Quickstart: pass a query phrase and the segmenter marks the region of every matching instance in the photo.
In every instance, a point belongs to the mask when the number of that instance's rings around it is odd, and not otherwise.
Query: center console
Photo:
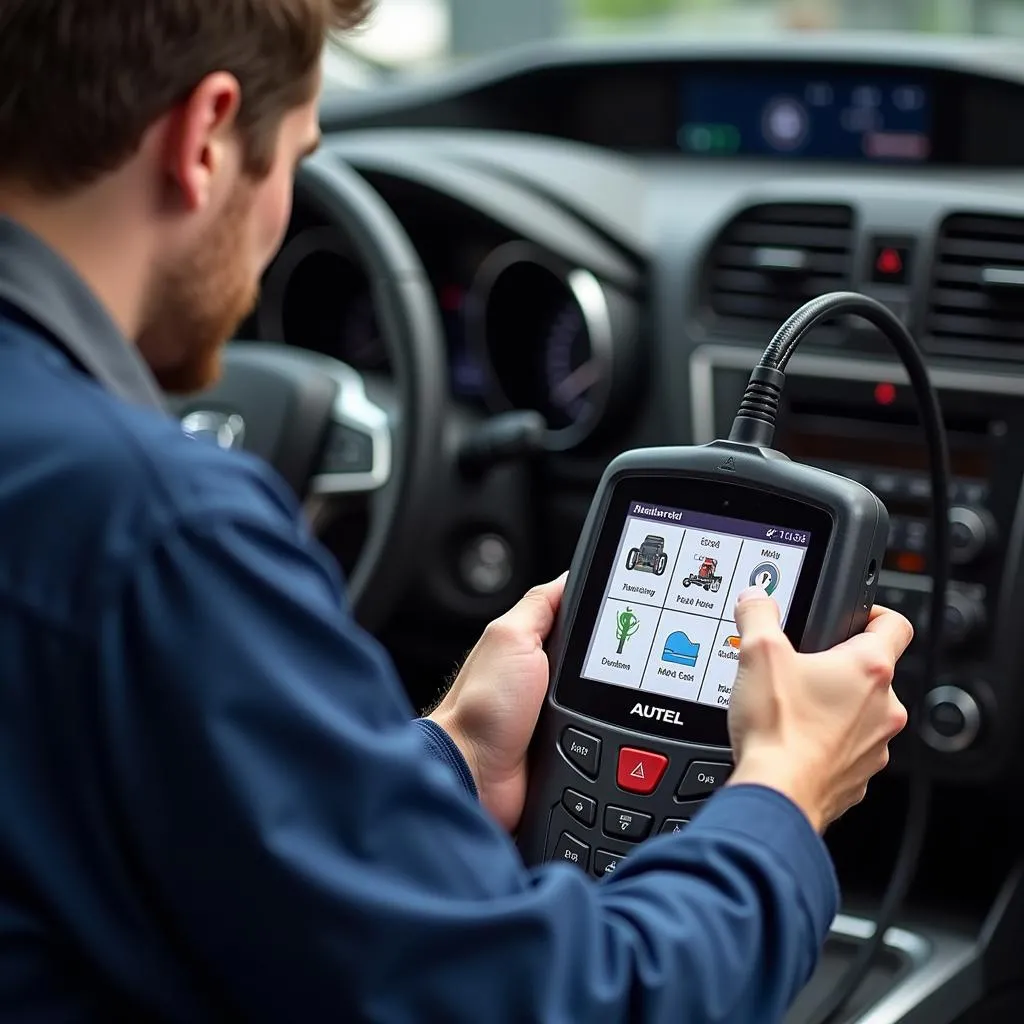
[[[960,781],[996,777],[1017,753],[1021,694],[1015,666],[1024,663],[1024,634],[1018,623],[1022,584],[1020,569],[1024,550],[1024,444],[1024,377],[936,368],[930,373],[941,400],[949,438],[952,473],[951,512],[952,568],[942,635],[946,652],[941,679],[920,680],[922,640],[928,631],[930,485],[927,450],[905,371],[890,361],[798,353],[790,365],[774,443],[792,459],[825,468],[864,483],[882,499],[891,514],[891,532],[878,601],[905,614],[915,625],[916,639],[899,667],[897,691],[915,674],[928,692],[921,732],[932,753],[934,775]],[[691,363],[691,403],[694,438],[698,444],[728,435],[732,417],[760,351],[744,347],[710,346],[696,350]]]
[[[1024,664],[1024,639],[1020,611],[1024,604],[1024,444],[1024,376],[932,367],[929,372],[940,398],[950,443],[952,567],[943,628],[944,655],[939,679],[923,677],[922,639],[927,636],[931,579],[929,548],[931,493],[927,449],[904,369],[887,360],[800,352],[789,363],[774,445],[792,458],[851,477],[869,486],[888,507],[892,527],[877,600],[904,613],[915,624],[916,638],[897,670],[896,691],[928,694],[920,726],[933,779],[985,784],[1019,772],[1023,702],[1019,665]],[[842,1024],[964,1024],[962,1014],[994,986],[993,963],[1019,964],[1019,922],[1024,914],[1024,870],[1015,870],[983,923],[904,919],[889,932],[870,976],[843,1013]],[[695,444],[726,436],[761,349],[725,345],[697,348],[690,363],[692,430]],[[873,932],[875,906],[837,918],[817,972],[787,1019],[787,1024],[805,1024]],[[893,745],[892,772],[902,772],[899,743]]]

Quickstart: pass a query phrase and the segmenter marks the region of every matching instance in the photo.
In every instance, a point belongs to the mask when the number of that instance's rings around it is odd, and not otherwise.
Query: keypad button
[[[931,481],[929,477],[915,475],[907,479],[906,487],[908,496],[913,499],[920,500],[929,500],[931,496]]]
[[[601,740],[574,728],[568,728],[562,736],[562,749],[569,760],[584,773],[592,778],[597,778],[599,771],[601,747]]]
[[[671,834],[681,832],[689,823],[689,819],[669,818],[663,824],[660,830],[660,834]]]
[[[649,835],[653,822],[652,816],[625,808],[613,806],[608,806],[605,811],[604,820],[604,830],[606,834],[633,842],[641,841]]]
[[[568,789],[563,794],[562,803],[566,810],[577,820],[588,827],[592,827],[596,819],[597,809],[597,801],[575,790]]]
[[[623,855],[616,854],[608,851],[598,849],[595,854],[594,859],[593,872],[596,877],[602,877],[613,874],[620,862],[624,859]]]
[[[654,792],[661,780],[668,765],[668,758],[656,753],[627,747],[620,750],[617,771],[617,783],[620,788],[628,792],[644,795],[648,795]]]
[[[693,762],[689,767],[677,791],[677,796],[682,799],[686,799],[707,795],[717,790],[727,781],[733,770],[731,765],[718,763],[704,762]]]
[[[563,832],[555,848],[553,856],[553,861],[563,861],[586,871],[588,866],[590,850],[590,846],[566,832]]]

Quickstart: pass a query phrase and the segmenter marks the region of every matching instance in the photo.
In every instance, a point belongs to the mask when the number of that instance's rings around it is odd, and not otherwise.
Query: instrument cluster
[[[630,295],[531,243],[515,239],[478,237],[452,244],[452,238],[435,234],[418,246],[434,288],[447,336],[451,390],[455,398],[494,413],[516,410],[538,411],[548,424],[546,447],[552,451],[568,451],[585,444],[609,419],[612,411],[629,392],[638,363],[638,307]],[[366,374],[387,374],[388,360],[369,281],[342,238],[330,228],[309,226],[292,235],[267,275],[258,317],[259,336],[328,354]]]

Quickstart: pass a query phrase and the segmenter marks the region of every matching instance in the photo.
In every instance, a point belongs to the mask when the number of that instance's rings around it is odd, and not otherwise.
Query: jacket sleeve
[[[601,884],[565,864],[527,871],[510,839],[485,813],[451,764],[429,755],[430,733],[411,722],[412,711],[384,651],[352,623],[328,558],[292,524],[243,510],[173,522],[125,565],[104,606],[100,635],[103,738],[114,770],[116,810],[129,854],[199,975],[216,980],[219,995],[246,1021],[490,1024],[701,1024],[778,1022],[810,974],[837,906],[836,883],[824,845],[795,806],[768,789],[736,787],[716,797],[685,834],[651,839]]]
[[[440,726],[428,719],[417,719],[414,724],[422,733],[428,755],[433,759],[448,766],[466,791],[476,798],[478,793],[475,781],[464,757],[456,744]]]

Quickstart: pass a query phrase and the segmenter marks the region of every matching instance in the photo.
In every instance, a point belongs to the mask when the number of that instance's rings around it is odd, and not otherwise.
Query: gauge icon
[[[755,567],[750,576],[750,585],[764,590],[768,596],[772,596],[779,584],[780,580],[779,568],[775,563],[766,561]]]
[[[810,121],[807,109],[800,100],[785,95],[771,99],[762,114],[762,129],[765,139],[770,146],[778,151],[789,152],[800,148],[806,140],[810,130]]]

